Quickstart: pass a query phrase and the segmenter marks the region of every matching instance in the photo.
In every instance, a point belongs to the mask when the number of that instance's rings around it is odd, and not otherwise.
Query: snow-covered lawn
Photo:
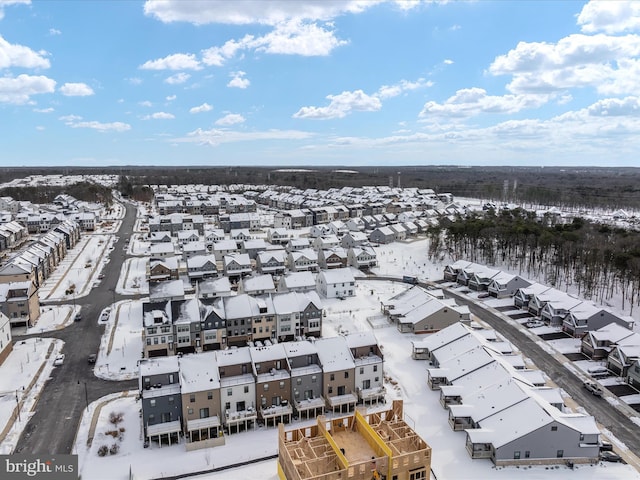
[[[65,305],[49,305],[41,307],[41,314],[34,327],[28,328],[23,332],[27,334],[35,334],[57,330],[65,327],[73,323],[77,313],[81,313],[81,306]],[[14,335],[20,331],[17,329],[13,329],[12,334]]]
[[[143,349],[142,340],[142,301],[123,301],[115,304],[111,309],[108,321],[104,322],[98,319],[98,323],[104,324],[106,328],[101,340],[100,349],[93,373],[98,377],[111,380],[125,380],[137,378],[138,374],[137,362],[141,357],[141,353]]]
[[[148,295],[149,291],[149,284],[146,275],[146,266],[149,259],[146,257],[135,257],[131,258],[127,258],[123,264],[116,288],[116,292],[123,295],[135,295],[139,294],[144,295]]]
[[[619,398],[620,400],[627,404],[640,404],[640,394],[633,394],[631,395],[620,396]]]

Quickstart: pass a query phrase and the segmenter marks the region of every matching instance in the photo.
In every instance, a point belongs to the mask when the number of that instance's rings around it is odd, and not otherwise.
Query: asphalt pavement
[[[35,454],[67,454],[72,452],[74,440],[83,410],[92,402],[108,394],[137,388],[137,381],[108,381],[94,377],[93,366],[86,361],[89,355],[98,352],[105,326],[98,323],[99,312],[114,302],[128,298],[114,292],[125,257],[123,249],[131,237],[136,218],[136,209],[125,202],[126,213],[117,234],[119,237],[110,254],[109,264],[104,267],[104,279],[85,296],[76,300],[76,305],[81,305],[82,319],[61,330],[26,336],[17,336],[13,339],[18,342],[22,339],[35,336],[62,339],[65,343],[62,352],[66,357],[63,365],[54,368],[50,378],[41,391],[33,414],[19,440],[14,453]]]

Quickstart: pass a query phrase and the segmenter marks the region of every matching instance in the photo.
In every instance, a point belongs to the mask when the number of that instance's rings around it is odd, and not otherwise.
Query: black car
[[[97,355],[95,354],[90,354],[87,360],[89,364],[94,364],[96,363]]]
[[[621,461],[621,457],[615,453],[611,451],[604,451],[600,452],[600,459],[604,461],[611,462],[619,462]]]

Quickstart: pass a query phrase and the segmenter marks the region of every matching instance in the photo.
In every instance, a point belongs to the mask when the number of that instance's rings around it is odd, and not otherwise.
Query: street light
[[[88,397],[87,386],[86,382],[82,382],[84,385],[85,395],[86,407],[87,412],[88,410]],[[80,380],[78,380],[78,385],[80,385]]]

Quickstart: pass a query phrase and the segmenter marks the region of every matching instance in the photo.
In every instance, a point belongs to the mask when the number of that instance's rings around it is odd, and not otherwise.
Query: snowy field
[[[146,266],[149,260],[148,257],[134,257],[127,258],[123,264],[117,284],[116,289],[116,293],[124,295],[148,295],[149,291],[149,284],[146,275]],[[133,245],[138,245],[134,241]]]

